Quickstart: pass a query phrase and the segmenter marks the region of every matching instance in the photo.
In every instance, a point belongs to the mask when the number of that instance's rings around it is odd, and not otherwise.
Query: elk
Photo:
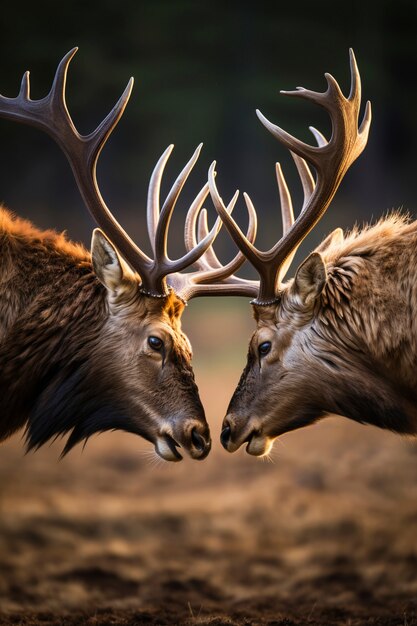
[[[25,426],[27,449],[36,449],[52,438],[68,435],[63,454],[96,432],[119,429],[140,435],[154,444],[157,455],[168,461],[180,461],[182,447],[195,459],[205,459],[211,447],[210,435],[191,365],[191,345],[181,329],[181,316],[187,301],[196,296],[246,294],[245,282],[233,275],[245,259],[241,253],[223,266],[211,247],[221,226],[219,218],[209,232],[206,210],[201,207],[209,193],[207,182],[189,207],[184,230],[185,254],[174,262],[167,254],[168,227],[177,199],[199,155],[199,146],[176,180],[160,209],[160,186],[164,169],[173,147],[169,146],[161,156],[150,179],[147,207],[147,226],[154,259],[150,258],[134,243],[109,210],[100,192],[96,177],[96,164],[102,148],[121,117],[129,99],[133,83],[131,79],[117,104],[95,131],[86,136],[79,135],[66,106],[65,89],[68,65],[78,49],[74,48],[59,63],[50,93],[40,101],[30,99],[29,72],[24,75],[17,98],[0,97],[0,116],[36,127],[49,134],[65,153],[86,206],[100,227],[93,232],[91,253],[53,231],[40,231],[28,222],[14,216],[3,207],[0,211],[0,441]],[[251,241],[255,237],[256,219],[251,210],[247,236]],[[228,211],[233,209],[236,197],[228,205]],[[193,265],[193,271],[183,271]]]
[[[358,128],[361,93],[360,78],[354,55],[350,50],[351,87],[349,97],[345,97],[335,79],[326,73],[327,89],[323,94],[303,89],[283,93],[317,103],[331,115],[332,135],[328,142],[315,128],[311,129],[318,146],[305,144],[270,122],[258,111],[258,116],[267,129],[291,152],[300,177],[304,193],[304,203],[298,218],[294,221],[291,198],[279,163],[276,167],[283,224],[283,236],[268,252],[259,251],[244,235],[227,211],[216,186],[213,163],[209,177],[210,189],[215,206],[234,241],[260,275],[259,287],[253,306],[257,327],[250,341],[247,363],[230,403],[224,420],[221,441],[226,450],[233,452],[246,442],[247,453],[257,456],[268,454],[275,438],[287,432],[313,423],[332,413],[404,434],[417,434],[417,224],[395,213],[362,230],[355,229],[345,237],[341,229],[336,229],[300,264],[293,278],[284,282],[284,278],[296,250],[327,209],[345,173],[366,146],[371,120],[370,102],[366,104],[363,120]],[[246,195],[246,206],[252,206],[250,198]],[[316,170],[316,177],[312,177],[310,166]]]

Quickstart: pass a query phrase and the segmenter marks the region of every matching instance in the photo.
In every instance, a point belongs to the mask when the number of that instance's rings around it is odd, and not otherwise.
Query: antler
[[[259,282],[240,278],[233,275],[247,259],[241,251],[226,265],[222,265],[210,245],[205,252],[195,263],[196,271],[182,274],[178,273],[168,276],[168,282],[175,292],[185,301],[195,296],[226,295],[244,296],[255,297],[258,291]],[[198,195],[188,211],[185,225],[184,242],[188,252],[194,250],[208,235],[207,213],[206,209],[201,209],[203,200]],[[256,213],[252,207],[248,207],[249,221],[246,237],[252,244],[256,236],[257,222]],[[237,200],[239,192],[236,192],[226,209],[229,215],[232,212]],[[208,194],[208,183],[205,187],[205,198]]]
[[[358,121],[361,98],[361,85],[359,73],[353,51],[350,49],[351,88],[348,98],[344,97],[336,80],[329,74],[325,74],[328,86],[326,92],[320,93],[298,87],[296,91],[281,91],[286,95],[298,97],[313,101],[327,110],[330,116],[332,125],[332,136],[328,142],[318,130],[310,128],[319,146],[309,146],[270,122],[257,110],[257,115],[266,128],[285,146],[289,149],[295,161],[304,191],[304,204],[298,217],[294,222],[292,210],[291,198],[279,164],[277,164],[277,178],[280,193],[284,235],[271,249],[265,252],[259,250],[247,239],[226,209],[217,189],[214,178],[215,170],[214,162],[209,171],[209,187],[215,207],[235,242],[239,248],[258,272],[261,279],[256,304],[269,304],[275,301],[278,288],[299,245],[324,214],[337,190],[347,170],[361,153],[366,145],[371,121],[371,106],[368,100],[362,122],[358,130]],[[249,196],[244,194],[247,207],[254,210]],[[316,172],[316,182],[312,176],[308,165],[314,166]]]
[[[121,97],[109,114],[93,132],[85,136],[78,132],[71,118],[66,103],[65,91],[68,66],[78,49],[74,48],[64,56],[58,66],[50,92],[45,98],[31,101],[30,94],[29,72],[24,73],[19,94],[16,98],[0,97],[0,116],[34,126],[50,135],[66,155],[86,206],[96,221],[126,260],[141,276],[143,294],[163,298],[169,291],[166,279],[168,274],[173,274],[169,286],[177,286],[183,299],[198,295],[206,295],[211,289],[220,295],[232,292],[241,295],[251,295],[254,289],[249,285],[247,292],[244,288],[246,282],[231,275],[245,260],[244,255],[238,255],[233,262],[225,266],[215,267],[216,273],[210,263],[215,257],[214,252],[209,251],[221,227],[220,217],[210,231],[206,228],[198,239],[188,236],[194,245],[188,246],[186,254],[174,261],[169,258],[167,252],[168,229],[172,214],[181,191],[199,156],[201,144],[196,150],[174,183],[161,209],[159,202],[161,179],[173,146],[167,148],[156,165],[149,184],[147,217],[149,234],[155,259],[150,259],[132,240],[113,216],[100,193],[96,175],[97,162],[102,149],[123,114],[133,88],[133,77],[129,81]],[[191,220],[196,218],[209,191],[207,183],[197,196],[190,209]],[[205,253],[209,254],[205,261],[200,261],[200,271],[182,276],[181,271],[197,262]],[[252,242],[256,232],[256,216],[249,210],[249,226],[247,236]],[[220,284],[207,284],[218,280]],[[229,208],[231,213],[235,202]],[[204,281],[204,288],[199,284]]]
[[[185,301],[197,296],[208,295],[235,295],[252,296],[256,291],[256,283],[235,277],[233,273],[246,261],[245,256],[239,252],[231,262],[224,266],[220,263],[211,247],[222,225],[219,217],[210,232],[207,225],[207,211],[201,207],[209,194],[208,182],[202,188],[191,205],[186,218],[184,237],[186,254],[177,261],[170,260],[167,254],[167,241],[169,224],[176,201],[186,180],[198,158],[202,145],[201,143],[172,187],[161,210],[160,207],[160,185],[165,166],[174,146],[169,146],[159,160],[151,177],[148,193],[147,220],[149,237],[155,257],[155,265],[154,274],[157,279],[169,275],[167,279],[168,284],[181,299]],[[253,242],[256,236],[257,221],[255,211],[248,208],[249,222],[246,237]],[[232,212],[238,196],[237,192],[226,209],[228,213]],[[183,269],[194,264],[198,267],[197,271],[182,273]],[[197,221],[199,221],[199,237],[195,232]],[[150,295],[156,295],[145,291]]]

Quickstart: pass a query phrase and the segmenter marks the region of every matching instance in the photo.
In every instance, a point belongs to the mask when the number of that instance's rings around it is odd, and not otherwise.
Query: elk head
[[[206,182],[189,209],[185,225],[185,255],[174,261],[167,256],[167,238],[169,223],[179,195],[199,155],[200,145],[174,183],[161,208],[160,203],[160,185],[164,169],[173,147],[168,147],[158,161],[149,184],[147,211],[147,225],[154,258],[147,256],[130,238],[111,213],[100,193],[96,177],[96,164],[102,148],[121,117],[130,96],[133,83],[131,79],[119,101],[95,131],[86,136],[80,135],[73,123],[65,102],[65,86],[68,66],[77,49],[73,49],[60,62],[49,94],[41,100],[30,99],[29,73],[24,74],[19,95],[15,98],[0,97],[0,116],[34,126],[50,135],[66,155],[87,208],[101,228],[94,231],[91,251],[92,269],[103,286],[105,314],[101,324],[80,340],[90,368],[81,366],[54,389],[37,407],[28,427],[29,447],[38,447],[51,437],[71,432],[64,453],[95,432],[118,428],[139,434],[154,444],[156,452],[165,460],[178,461],[182,458],[178,448],[184,447],[194,459],[205,459],[211,447],[209,430],[191,366],[191,345],[181,329],[181,315],[188,300],[197,296],[234,294],[247,295],[246,282],[232,275],[245,260],[242,252],[226,265],[221,264],[211,247],[221,226],[219,217],[209,232],[206,212],[202,206],[209,192]],[[247,238],[254,240],[256,228],[255,213],[251,209]],[[230,203],[227,210],[232,211],[236,197]],[[71,411],[80,412],[81,416],[70,415]],[[192,265],[193,271],[184,273]]]
[[[325,74],[328,86],[326,93],[317,93],[300,87],[295,91],[281,93],[313,101],[327,110],[332,121],[332,136],[328,142],[317,129],[310,128],[318,145],[311,146],[302,142],[271,123],[257,110],[258,117],[266,127],[291,153],[300,177],[304,193],[304,203],[298,218],[294,221],[291,198],[279,164],[276,169],[280,197],[283,227],[283,236],[268,252],[259,251],[245,236],[227,210],[218,192],[214,178],[214,163],[209,172],[210,190],[215,207],[234,241],[260,275],[259,289],[256,299],[252,301],[257,328],[250,341],[247,365],[232,398],[223,425],[221,440],[224,447],[231,452],[237,450],[243,443],[247,443],[247,452],[259,457],[270,452],[274,438],[283,433],[311,423],[331,412],[338,412],[336,403],[330,401],[329,386],[337,385],[337,377],[340,373],[337,352],[326,337],[321,318],[328,271],[323,253],[344,236],[339,228],[300,265],[293,279],[284,282],[285,275],[299,245],[323,215],[330,203],[346,171],[363,150],[367,141],[371,118],[370,102],[367,103],[363,121],[358,129],[361,94],[360,78],[353,52],[350,51],[351,87],[349,96],[345,98],[337,82],[330,74]],[[254,210],[250,199],[245,193],[247,209]],[[309,165],[316,170],[316,179],[312,176]],[[349,271],[342,279],[349,281]]]

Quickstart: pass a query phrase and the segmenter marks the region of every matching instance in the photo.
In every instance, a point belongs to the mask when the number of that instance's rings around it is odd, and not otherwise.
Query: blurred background
[[[325,90],[324,71],[332,72],[347,93],[349,85],[348,47],[354,47],[363,81],[363,101],[372,100],[374,117],[367,149],[347,175],[328,215],[308,243],[309,248],[336,224],[349,227],[396,207],[414,211],[415,148],[417,135],[416,105],[416,4],[413,0],[348,1],[335,5],[331,1],[261,2],[256,3],[175,1],[73,2],[60,8],[58,16],[55,2],[42,1],[35,3],[9,3],[2,10],[1,65],[0,94],[16,96],[24,70],[31,69],[32,98],[41,98],[48,92],[58,62],[71,47],[80,46],[68,75],[67,98],[73,119],[82,133],[92,132],[116,102],[131,75],[135,78],[135,88],[126,112],[100,158],[98,171],[100,186],[109,205],[145,248],[144,209],[148,179],[158,158],[169,143],[176,146],[164,180],[167,189],[197,144],[204,141],[203,153],[178,208],[178,227],[171,230],[174,250],[181,233],[182,212],[206,178],[210,162],[217,160],[219,186],[226,199],[238,188],[251,194],[260,216],[259,245],[270,245],[279,235],[280,225],[274,163],[281,160],[294,198],[295,208],[300,206],[301,190],[294,166],[288,154],[258,121],[254,109],[259,108],[267,117],[301,139],[312,141],[308,126],[313,125],[329,135],[329,117],[315,105],[280,95],[279,89],[292,89],[299,85],[318,90]],[[70,236],[87,241],[92,224],[84,208],[63,155],[48,137],[33,129],[1,121],[2,152],[8,157],[0,173],[1,201],[20,213],[32,217],[39,225],[68,230]]]
[[[253,321],[246,299],[193,300],[184,315],[184,327],[194,346],[196,375],[214,439],[213,452],[204,463],[156,464],[146,443],[130,435],[110,433],[92,439],[83,453],[78,449],[59,463],[60,443],[25,457],[20,435],[2,445],[0,460],[0,623],[69,623],[354,624],[416,624],[417,588],[417,444],[337,417],[276,442],[271,464],[247,456],[244,451],[229,456],[217,443],[221,421],[243,366]],[[149,252],[144,220],[147,185],[153,167],[168,143],[176,144],[162,186],[166,192],[197,144],[204,141],[203,153],[181,197],[171,229],[170,254],[181,253],[183,223],[187,207],[205,181],[210,163],[217,159],[218,185],[225,200],[238,188],[251,194],[259,215],[258,245],[266,249],[281,235],[274,163],[281,160],[297,209],[301,204],[301,189],[291,158],[256,119],[255,108],[297,137],[309,141],[309,124],[329,133],[328,117],[314,105],[279,95],[279,90],[301,86],[324,91],[324,71],[332,72],[346,93],[349,87],[348,47],[354,47],[363,81],[363,101],[372,100],[373,119],[368,147],[346,176],[329,211],[298,253],[299,260],[335,226],[347,227],[380,217],[393,208],[415,213],[416,135],[417,6],[415,0],[256,2],[129,1],[73,2],[61,6],[54,2],[8,3],[1,7],[0,94],[16,96],[23,71],[31,69],[32,98],[42,98],[49,89],[58,61],[76,44],[80,49],[70,67],[67,88],[68,106],[79,131],[86,134],[98,125],[120,96],[129,77],[135,76],[135,87],[128,108],[100,158],[97,178],[108,205],[139,245]],[[93,224],[82,203],[64,156],[49,138],[30,128],[0,119],[1,148],[0,201],[38,226],[66,230],[69,236],[88,245]],[[225,260],[235,252],[225,235],[215,245]],[[243,225],[247,219],[241,201],[235,212]]]

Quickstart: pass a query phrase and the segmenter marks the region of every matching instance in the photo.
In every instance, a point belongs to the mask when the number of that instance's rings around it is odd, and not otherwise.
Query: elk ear
[[[114,292],[121,285],[123,277],[123,269],[121,260],[114,246],[101,230],[97,228],[93,232],[91,246],[91,253],[93,268],[95,273],[104,286],[110,291]]]
[[[344,238],[343,230],[341,228],[337,228],[329,234],[320,244],[315,251],[321,253],[325,251],[333,245],[339,245],[343,242]]]
[[[312,304],[317,298],[323,290],[327,276],[326,268],[322,258],[321,254],[317,252],[312,252],[302,263],[297,270],[293,285],[295,292],[301,299],[304,305]]]

